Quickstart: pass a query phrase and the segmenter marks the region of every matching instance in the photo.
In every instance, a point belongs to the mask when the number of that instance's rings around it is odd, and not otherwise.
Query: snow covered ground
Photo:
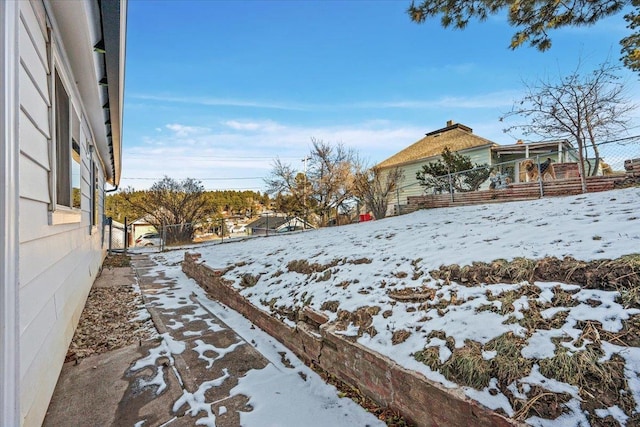
[[[372,318],[373,336],[350,324],[343,333],[357,336],[358,342],[448,387],[459,387],[440,372],[415,359],[415,353],[428,348],[436,348],[441,366],[470,339],[484,346],[507,333],[524,340],[519,352],[530,364],[527,375],[499,388],[495,377],[482,389],[463,386],[464,393],[485,405],[511,416],[522,417],[531,425],[577,426],[589,424],[587,413],[580,406],[584,398],[578,386],[543,375],[544,361],[560,351],[571,356],[586,350],[595,340],[601,350],[600,364],[617,355],[622,356],[627,387],[621,394],[631,394],[635,407],[603,406],[592,411],[592,415],[625,424],[640,410],[640,348],[605,340],[605,333],[615,334],[640,313],[638,308],[621,306],[618,292],[590,289],[558,282],[501,284],[470,286],[433,279],[429,272],[443,265],[468,265],[475,261],[489,262],[498,259],[560,257],[571,256],[579,260],[612,259],[625,255],[640,253],[640,188],[628,189],[561,198],[419,211],[408,215],[346,226],[188,249],[202,253],[203,262],[214,268],[232,268],[224,275],[252,303],[266,311],[299,308],[306,304],[327,314],[331,321],[337,320],[341,310],[353,312],[362,307],[380,307]],[[566,394],[560,413],[553,421],[529,412],[525,419],[513,402],[526,402],[533,389]],[[522,324],[532,305],[542,306],[541,316],[545,319],[560,319],[558,327],[530,330]],[[399,301],[390,295],[403,289],[434,290],[431,301]],[[506,302],[502,297],[511,291],[521,294],[507,310],[501,310]],[[598,339],[585,337],[584,324],[598,325]],[[169,264],[180,262],[184,250],[164,253]],[[555,293],[567,294],[572,303],[565,307],[553,302]],[[392,344],[393,333],[402,330],[410,332],[404,341]],[[498,353],[483,347],[483,358],[489,362]]]
[[[174,376],[183,390],[173,403],[171,413],[177,415],[161,426],[171,426],[176,419],[179,425],[201,425],[211,427],[218,425],[237,425],[229,416],[231,412],[238,413],[240,425],[250,427],[297,427],[302,425],[311,427],[340,426],[344,427],[361,426],[376,427],[386,425],[350,399],[341,397],[335,386],[326,384],[318,374],[304,364],[289,350],[269,335],[253,326],[251,322],[238,313],[208,298],[205,292],[195,282],[184,275],[178,262],[172,262],[178,251],[149,255],[158,265],[136,267],[145,283],[141,288],[149,307],[154,307],[156,320],[165,325],[166,332],[160,334],[157,346],[152,348],[132,365],[126,376],[137,377],[134,396],[145,395],[140,391],[150,387],[157,396],[168,390]],[[136,427],[147,426],[155,414],[141,413]],[[181,364],[174,361],[178,357],[182,358]]]

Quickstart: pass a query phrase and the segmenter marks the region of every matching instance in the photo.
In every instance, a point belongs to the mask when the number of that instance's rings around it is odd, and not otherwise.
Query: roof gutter
[[[118,190],[119,185],[114,185],[116,186],[112,189],[103,191],[106,193],[109,193],[114,192]]]

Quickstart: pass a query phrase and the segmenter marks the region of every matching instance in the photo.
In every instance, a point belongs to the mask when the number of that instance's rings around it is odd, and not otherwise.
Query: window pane
[[[81,180],[80,159],[80,148],[78,143],[74,139],[73,144],[72,154],[71,171],[71,180],[73,199],[72,208],[81,208],[81,189],[80,184]]]
[[[55,102],[56,114],[56,196],[57,204],[67,206],[71,206],[70,181],[69,177],[70,149],[70,123],[69,98],[60,78],[56,72],[55,81],[55,94],[56,98]]]
[[[99,209],[98,200],[98,191],[99,187],[98,174],[98,169],[96,164],[92,161],[92,178],[91,183],[92,181],[91,195],[92,225],[98,225],[98,207]]]

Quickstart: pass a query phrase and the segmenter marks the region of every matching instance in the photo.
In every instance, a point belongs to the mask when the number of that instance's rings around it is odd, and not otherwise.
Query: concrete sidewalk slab
[[[252,411],[248,396],[230,393],[240,378],[251,369],[263,369],[269,362],[247,342],[243,340],[226,325],[195,301],[187,297],[174,297],[172,281],[162,275],[148,274],[156,265],[147,256],[132,256],[134,268],[105,268],[93,286],[100,287],[112,287],[138,283],[146,306],[160,335],[158,339],[82,359],[78,364],[71,362],[64,365],[44,423],[46,427],[71,426],[132,426],[142,422],[146,426],[192,426],[201,418],[203,401],[212,402],[210,419],[215,419],[215,425],[223,427],[235,427],[240,425],[240,412]],[[185,347],[176,351],[176,343]],[[159,299],[167,300],[160,304],[154,303]]]
[[[251,369],[263,369],[269,362],[248,343],[241,338],[218,318],[204,308],[195,300],[184,295],[178,296],[175,292],[175,282],[161,274],[149,273],[155,270],[155,263],[149,263],[146,257],[142,259],[134,258],[140,287],[143,293],[147,307],[160,334],[185,345],[185,350],[177,354],[173,354],[174,363],[180,376],[186,396],[200,394],[206,388],[204,401],[215,402],[210,406],[217,426],[240,426],[240,412],[251,412],[247,396],[230,393],[238,383],[238,379]],[[179,418],[193,412],[194,404],[186,399],[184,403],[180,402],[173,406]],[[216,383],[214,387],[205,386]]]
[[[153,342],[147,342],[143,346],[133,345],[117,350],[84,358],[77,364],[69,362],[64,365],[61,373],[43,425],[47,427],[101,426],[134,425],[139,419],[141,413],[148,417],[151,425],[161,425],[174,417],[170,410],[173,402],[181,395],[182,391],[177,381],[172,381],[164,394],[158,397],[150,390],[139,390],[137,394],[131,390],[132,379],[126,375],[132,363],[140,358],[157,344]]]
[[[148,311],[159,334],[157,338],[117,350],[83,359],[76,365],[71,362],[64,365],[44,426],[150,426],[173,427],[204,425],[223,427],[238,427],[242,423],[251,425],[316,426],[333,425],[337,426],[374,425],[377,420],[350,401],[339,399],[335,390],[328,389],[319,377],[310,379],[316,374],[299,361],[290,364],[286,356],[287,351],[266,338],[252,326],[242,326],[244,339],[220,318],[232,319],[238,325],[237,317],[224,307],[217,317],[211,310],[217,310],[203,292],[181,273],[180,263],[167,263],[163,254],[132,255],[136,281]],[[114,281],[126,282],[130,276],[123,271],[103,276]],[[291,417],[290,411],[305,412],[306,421]]]

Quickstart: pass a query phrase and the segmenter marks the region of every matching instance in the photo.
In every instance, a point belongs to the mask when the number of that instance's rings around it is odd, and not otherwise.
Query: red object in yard
[[[372,214],[367,213],[365,214],[359,214],[360,222],[370,221],[373,219],[371,215]]]

